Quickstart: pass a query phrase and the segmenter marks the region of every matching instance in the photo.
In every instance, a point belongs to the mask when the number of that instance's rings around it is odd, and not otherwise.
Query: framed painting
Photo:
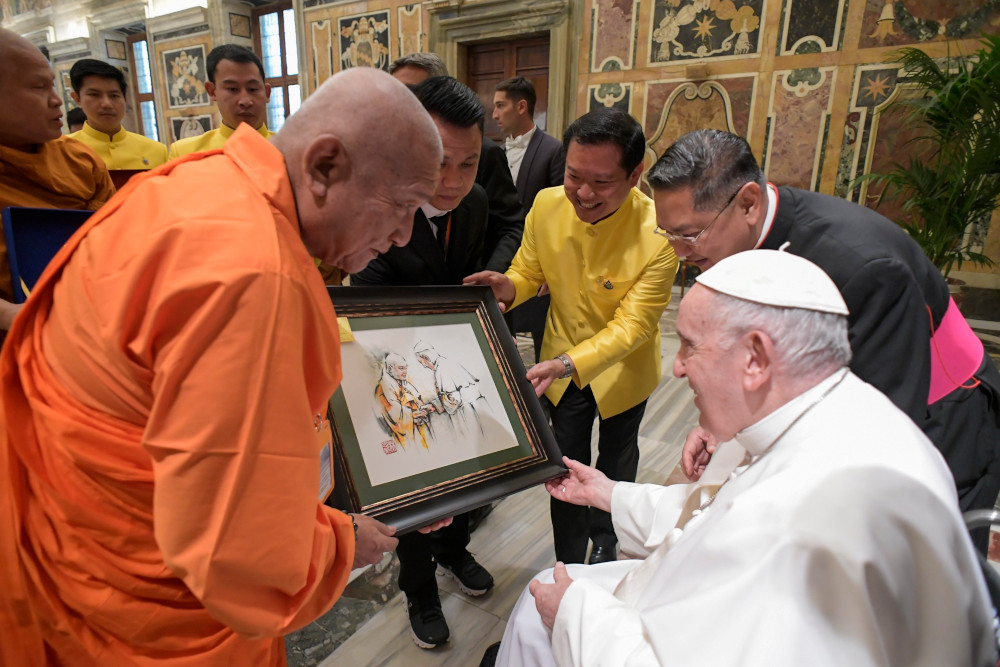
[[[565,473],[557,444],[489,287],[327,287],[341,324],[341,352],[344,380],[328,404],[333,436],[335,465],[334,506],[372,516],[403,533],[475,508]]]
[[[251,38],[251,28],[250,17],[242,14],[229,12],[230,34],[237,37],[246,38]]]
[[[105,42],[107,54],[110,59],[125,60],[126,58],[126,46],[125,42],[116,40],[105,39]]]
[[[174,117],[170,119],[174,142],[181,139],[198,136],[213,129],[213,114],[203,114],[199,115]]]

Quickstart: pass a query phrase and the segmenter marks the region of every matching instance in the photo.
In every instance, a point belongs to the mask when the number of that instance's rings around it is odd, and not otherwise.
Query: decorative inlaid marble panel
[[[836,67],[776,71],[773,76],[763,163],[768,179],[778,184],[789,185],[805,189],[818,190],[832,101],[832,93],[836,72]]]
[[[616,108],[627,113],[631,113],[632,83],[606,83],[602,84],[589,86],[589,98],[588,111],[593,111],[602,107]]]
[[[390,39],[390,11],[379,11],[374,13],[338,17],[340,65],[341,69],[353,67],[371,67],[387,70],[391,61],[389,49]]]
[[[309,22],[309,28],[311,33],[310,46],[310,53],[313,77],[312,89],[314,90],[336,71],[334,64],[334,52],[332,32],[332,19],[327,19]]]
[[[394,57],[399,57],[407,54],[424,51],[423,44],[424,35],[423,30],[422,13],[420,3],[397,7],[397,46],[398,50]]]
[[[839,49],[848,0],[786,0],[782,9],[781,32],[778,49],[779,55],[787,55],[833,51]]]
[[[592,0],[590,68],[592,72],[633,69],[635,62],[635,52],[637,17],[639,6],[639,0]]]
[[[892,46],[946,39],[974,38],[982,32],[995,32],[1000,22],[1000,0],[866,0],[866,4],[858,47],[863,48],[881,46]]]
[[[835,191],[838,196],[847,196],[848,187],[857,175],[865,172],[871,163],[871,158],[874,147],[873,134],[878,132],[878,125],[876,119],[891,100],[896,87],[899,71],[898,65],[890,64],[858,65],[855,71],[853,88],[845,126],[840,163]],[[853,201],[858,201],[860,190],[855,190],[849,198]]]
[[[644,130],[648,145],[657,157],[678,138],[689,131],[705,128],[725,130],[747,137],[757,75],[738,75],[695,82],[681,79],[649,82],[646,86],[646,98]]]
[[[740,56],[760,53],[760,27],[763,21],[763,0],[654,0],[653,19],[650,29],[649,46],[650,64],[695,59]]]

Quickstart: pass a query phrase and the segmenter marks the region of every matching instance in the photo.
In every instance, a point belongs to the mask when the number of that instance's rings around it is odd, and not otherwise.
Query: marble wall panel
[[[712,2],[701,0],[654,0],[653,11],[653,20],[650,26],[649,47],[649,64],[696,59],[726,57],[744,57],[760,52],[760,28],[764,21],[763,11],[765,6],[763,0],[719,0]]]
[[[782,11],[781,34],[778,51],[779,55],[787,55],[833,51],[839,49],[848,0],[785,0]]]
[[[866,0],[858,47],[895,46],[936,40],[974,38],[982,32],[996,32],[1000,21],[1000,0]]]
[[[365,14],[338,17],[337,21],[339,38],[340,65],[342,69],[353,67],[372,67],[387,70],[390,63],[390,12],[386,10]]]
[[[763,165],[769,180],[781,185],[789,185],[805,189],[818,190],[830,113],[832,106],[832,94],[836,72],[834,67],[778,71],[773,74]]]
[[[588,111],[593,111],[600,108],[616,108],[627,113],[631,113],[632,83],[605,83],[597,85],[591,85],[589,98]]]
[[[640,4],[638,0],[592,0],[590,66],[591,72],[596,72],[633,69],[635,62],[635,54],[637,15]]]
[[[332,30],[332,20],[327,18],[309,22],[309,39],[307,47],[310,56],[309,61],[312,79],[312,91],[336,71],[334,63],[334,48]]]
[[[644,120],[644,131],[649,148],[657,157],[680,136],[690,131],[705,128],[715,128],[747,136],[749,127],[757,74],[726,77],[696,82],[681,80],[654,81],[646,84],[646,102]]]
[[[393,58],[412,53],[424,51],[423,15],[420,4],[403,5],[397,8],[397,52],[390,57]]]

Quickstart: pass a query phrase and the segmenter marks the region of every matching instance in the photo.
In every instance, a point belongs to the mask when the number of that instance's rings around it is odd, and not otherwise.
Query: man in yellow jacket
[[[126,96],[127,86],[123,72],[117,68],[103,61],[92,59],[83,59],[74,63],[70,71],[73,99],[86,114],[86,121],[82,129],[70,135],[85,144],[101,157],[109,170],[120,170],[151,169],[164,163],[167,158],[167,149],[164,144],[139,134],[128,131],[121,125],[126,113]]]
[[[263,65],[258,56],[248,48],[225,43],[211,50],[206,59],[206,68],[209,81],[205,81],[205,90],[218,107],[222,121],[222,125],[199,136],[177,140],[171,144],[168,155],[171,160],[190,153],[222,148],[241,123],[247,124],[265,138],[269,138],[275,134],[266,127],[267,104],[270,98],[270,85],[266,83]]]
[[[667,304],[679,261],[664,237],[657,235],[654,202],[635,188],[641,175],[645,141],[638,121],[615,109],[600,109],[578,118],[565,132],[566,163],[564,187],[540,191],[526,220],[523,242],[507,273],[482,272],[469,276],[464,283],[489,285],[505,310],[518,306],[547,285],[551,296],[540,359],[526,374],[540,397],[543,393],[551,404],[552,426],[563,454],[577,460],[591,461],[591,433],[595,415],[600,421],[597,468],[614,480],[634,481],[638,462],[638,431],[648,397],[659,382],[661,370],[659,318]],[[553,500],[551,507],[556,556],[563,563],[584,563],[589,540],[593,541],[590,563],[615,559],[617,542],[608,513]]]

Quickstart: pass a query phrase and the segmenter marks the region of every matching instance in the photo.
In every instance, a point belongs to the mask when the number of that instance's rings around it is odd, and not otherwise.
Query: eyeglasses
[[[669,232],[663,229],[658,226],[654,228],[654,233],[665,238],[670,242],[675,243],[681,243],[685,245],[693,247],[698,245],[702,236],[706,233],[729,207],[747,183],[744,183],[728,198],[725,204],[718,212],[710,223],[696,235],[680,235]]]

